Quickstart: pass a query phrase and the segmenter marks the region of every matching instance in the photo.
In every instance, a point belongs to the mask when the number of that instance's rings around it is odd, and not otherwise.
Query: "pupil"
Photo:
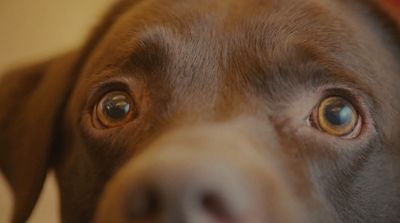
[[[332,124],[338,126],[345,125],[351,122],[353,117],[352,115],[353,111],[346,103],[339,101],[335,102],[334,102],[326,107],[324,114],[326,119]]]
[[[130,104],[126,97],[127,96],[121,95],[111,96],[106,102],[105,100],[105,112],[110,119],[114,119],[116,120],[124,118],[129,112],[130,110]]]

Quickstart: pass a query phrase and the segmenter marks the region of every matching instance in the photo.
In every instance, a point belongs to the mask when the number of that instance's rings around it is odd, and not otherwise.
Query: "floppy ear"
[[[61,112],[75,76],[73,72],[75,61],[75,52],[43,63],[17,70],[0,76],[0,170],[2,170],[11,187],[14,194],[14,213],[12,222],[25,222],[30,215],[40,193],[49,165],[49,160],[51,151],[57,148],[57,133],[59,129]]]

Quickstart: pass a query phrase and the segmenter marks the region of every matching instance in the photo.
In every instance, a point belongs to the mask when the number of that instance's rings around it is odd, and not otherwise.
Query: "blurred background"
[[[60,1],[48,0],[0,0],[0,75],[6,70],[20,65],[42,60],[63,52],[80,46],[92,28],[105,12],[108,6],[117,0],[64,0]],[[28,222],[32,223],[59,222],[58,217],[59,211],[58,196],[53,175],[51,173],[47,181],[39,202],[34,211],[33,216]],[[0,223],[9,223],[12,206],[12,197],[8,187],[0,173]]]

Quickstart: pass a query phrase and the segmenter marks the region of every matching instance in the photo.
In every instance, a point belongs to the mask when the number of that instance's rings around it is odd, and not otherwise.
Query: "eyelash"
[[[323,94],[323,98],[337,96],[337,97],[341,97],[350,102],[362,118],[364,118],[365,114],[366,106],[363,102],[364,101],[362,96],[354,92],[347,89],[338,88],[334,88],[332,89],[326,90],[324,96]]]
[[[96,104],[100,99],[103,96],[108,92],[115,91],[121,91],[125,92],[133,98],[134,98],[134,95],[131,89],[125,81],[117,80],[111,80],[111,81],[104,83],[102,82],[97,84],[90,90],[88,96],[89,94],[88,111],[92,111]]]

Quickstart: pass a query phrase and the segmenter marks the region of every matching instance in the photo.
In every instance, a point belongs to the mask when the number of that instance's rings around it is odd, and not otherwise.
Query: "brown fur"
[[[398,27],[377,5],[368,1],[315,0],[250,0],[246,1],[234,0],[161,0],[126,0],[116,3],[82,49],[41,64],[7,73],[0,84],[0,166],[12,188],[16,199],[13,222],[23,222],[28,219],[40,192],[47,170],[55,169],[60,191],[63,222],[130,222],[125,212],[133,195],[131,188],[143,188],[142,182],[156,180],[158,187],[167,188],[170,177],[178,181],[169,190],[171,196],[179,195],[189,182],[208,183],[238,210],[236,222],[400,222],[400,143],[399,139],[400,83],[400,40]],[[363,118],[362,133],[355,139],[341,139],[321,132],[307,125],[304,119],[325,95],[340,95],[355,103]],[[101,96],[111,90],[124,90],[133,95],[138,114],[135,119],[121,127],[110,129],[98,128],[92,123],[93,108]],[[145,222],[196,222],[192,214],[171,205],[162,210],[165,218]],[[234,181],[224,177],[234,175]],[[242,197],[241,203],[234,197]]]

